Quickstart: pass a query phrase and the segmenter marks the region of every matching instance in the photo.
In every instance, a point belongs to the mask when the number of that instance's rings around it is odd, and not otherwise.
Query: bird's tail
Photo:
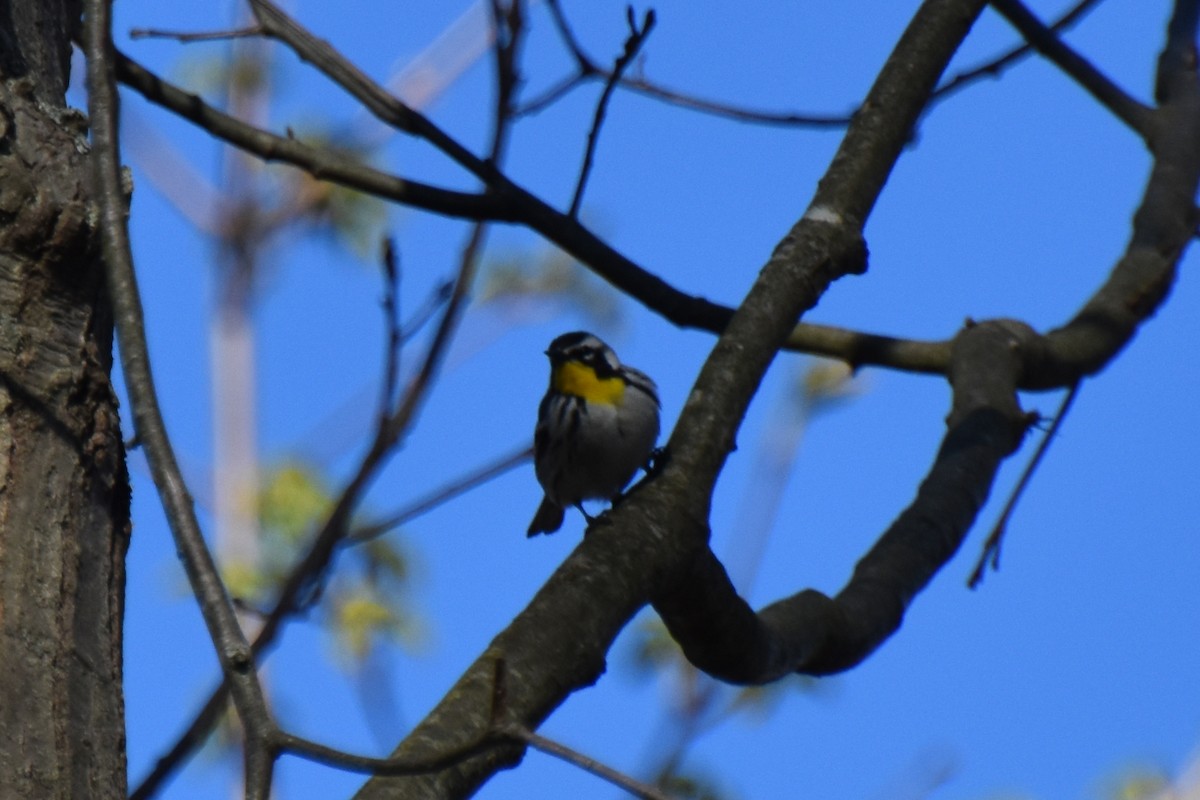
[[[541,533],[553,533],[560,528],[564,520],[564,508],[545,496],[527,531],[527,536],[531,537]]]

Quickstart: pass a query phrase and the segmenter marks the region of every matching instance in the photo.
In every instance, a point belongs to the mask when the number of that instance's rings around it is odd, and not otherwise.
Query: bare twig
[[[442,755],[431,757],[396,756],[385,758],[368,757],[329,747],[292,734],[277,731],[271,739],[276,752],[287,753],[336,768],[373,775],[390,776],[423,774],[450,767],[488,747],[507,740],[521,743],[576,766],[644,800],[672,800],[669,796],[655,787],[643,783],[573,749],[531,731],[519,723],[504,720],[506,697],[506,673],[504,659],[495,659],[492,692],[492,711],[488,727],[472,740]]]
[[[637,780],[558,742],[547,738],[514,723],[510,723],[502,729],[506,734],[523,742],[534,749],[578,767],[622,789],[632,795],[647,800],[671,800],[670,796],[655,787]]]
[[[497,170],[492,163],[475,155],[422,114],[393,96],[385,87],[374,81],[327,42],[315,36],[269,0],[249,0],[252,10],[265,35],[281,42],[356,99],[381,121],[428,142],[461,166],[489,184],[497,179]]]
[[[96,187],[100,213],[103,255],[127,388],[130,396],[137,436],[141,439],[177,547],[245,731],[245,796],[250,800],[266,800],[271,788],[273,761],[265,740],[273,725],[256,672],[252,652],[237,622],[236,612],[201,533],[188,490],[178,466],[158,404],[145,337],[144,322],[126,223],[126,203],[120,176],[116,91],[111,36],[111,5],[104,0],[86,0],[85,43]]]
[[[388,174],[355,161],[329,149],[310,146],[291,135],[279,136],[243,122],[215,108],[196,95],[178,88],[117,51],[116,68],[118,79],[155,103],[168,108],[219,138],[269,161],[281,161],[300,167],[317,179],[329,181],[379,197],[393,200],[456,218],[505,220],[508,216],[503,205],[496,197],[447,190]]]
[[[385,319],[386,337],[383,387],[380,408],[380,428],[395,403],[403,337],[399,317],[399,289],[400,275],[394,241],[390,236],[383,240],[381,258],[385,280],[385,291],[383,305]]]
[[[423,304],[401,328],[400,333],[401,343],[406,342],[416,335],[434,316],[437,309],[443,307],[452,294],[454,286],[454,280],[447,280],[436,286]]]
[[[1031,54],[1034,50],[1031,44],[1026,42],[987,62],[960,72],[941,84],[931,97],[931,104],[942,101],[981,79],[999,75],[1009,66]],[[1102,0],[1081,0],[1049,26],[1050,31],[1061,32],[1070,27],[1102,2]]]
[[[786,127],[802,127],[820,129],[845,127],[851,121],[853,112],[842,114],[823,114],[765,111],[712,100],[667,88],[644,77],[621,78],[618,84],[621,88],[689,110],[746,123]],[[563,42],[576,62],[576,70],[522,105],[517,113],[519,117],[537,113],[588,81],[611,78],[611,73],[598,65],[585,52],[566,20],[557,0],[547,0],[553,20]],[[961,72],[946,82],[935,91],[930,105],[943,101],[978,80],[1000,74],[1007,67],[1026,56],[1033,50],[1031,45],[1023,44],[987,62]],[[1059,31],[1068,28],[1103,0],[1082,0],[1051,25],[1050,30]]]
[[[380,521],[357,528],[348,536],[348,541],[365,542],[385,534],[514,468],[527,462],[532,456],[532,448],[522,444],[520,448],[473,471],[424,497],[413,502]]]
[[[576,72],[560,81],[521,107],[518,112],[518,117],[538,112],[589,80],[602,79],[626,89],[675,105],[704,113],[740,121],[774,125],[817,127],[843,127],[850,122],[850,115],[818,115],[759,111],[703,99],[668,89],[642,78],[623,78],[614,70],[604,69],[589,57],[575,36],[557,0],[547,0],[554,24],[563,42],[576,62]]]
[[[655,15],[652,9],[645,13],[640,30],[638,28],[632,7],[627,7],[627,21],[630,32],[624,44],[623,52],[617,57],[597,103],[592,124],[588,134],[585,152],[568,215],[573,218],[577,217],[584,192],[592,167],[600,130],[604,120],[610,99],[624,72],[632,62],[648,37],[655,24]]]
[[[155,38],[162,38],[175,40],[184,43],[207,41],[214,41],[261,36],[263,32],[260,26],[255,25],[223,31],[193,32],[174,31],[150,28],[134,28],[129,31],[130,39]]]
[[[572,55],[578,66],[581,73],[586,74],[599,74],[600,70],[588,56],[570,26],[561,7],[559,0],[546,0],[546,4],[551,13],[552,20],[562,40]]]
[[[518,57],[518,46],[522,39],[524,24],[522,0],[510,0],[507,9],[501,0],[491,0],[490,4],[495,45],[492,50],[496,73],[497,101],[498,113],[507,119],[513,116],[513,102],[520,83]]]
[[[360,755],[332,748],[289,733],[277,732],[273,738],[273,744],[277,752],[291,754],[310,761],[348,771],[379,775],[409,775],[427,773],[450,767],[493,743],[496,734],[489,732],[477,740],[440,756],[429,758],[396,757],[378,758]]]
[[[1077,82],[1101,104],[1146,140],[1150,137],[1152,126],[1152,110],[1131,96],[1080,54],[1068,46],[1049,28],[1045,25],[1019,0],[991,0],[991,5],[1015,27],[1035,49]]]
[[[507,662],[501,655],[491,660],[491,703],[487,730],[494,735],[512,739],[580,768],[644,800],[673,800],[658,788],[639,781],[564,745],[534,732],[510,715],[507,705],[508,699]]]
[[[1078,392],[1080,384],[1076,382],[1067,392],[1049,428],[1039,444],[1004,506],[1000,515],[984,544],[982,552],[968,581],[968,586],[974,590],[981,583],[987,567],[998,571],[1003,538],[1007,530],[1007,525],[1019,499],[1028,485],[1034,473],[1057,434]]]

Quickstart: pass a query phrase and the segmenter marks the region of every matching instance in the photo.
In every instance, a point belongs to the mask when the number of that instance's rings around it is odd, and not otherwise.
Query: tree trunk
[[[79,25],[79,5],[71,0],[7,3],[0,15],[0,637],[0,797],[124,798],[127,792],[121,655],[125,552],[129,533],[129,492],[115,398],[110,385],[112,326],[94,222],[84,116],[65,107],[71,35]]]

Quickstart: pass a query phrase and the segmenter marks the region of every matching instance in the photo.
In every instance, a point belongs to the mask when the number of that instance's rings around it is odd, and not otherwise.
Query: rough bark
[[[0,12],[0,636],[0,797],[125,798],[126,780],[121,631],[125,558],[129,529],[129,492],[115,398],[110,385],[112,322],[105,294],[92,206],[85,119],[65,106],[71,35],[79,20],[79,6],[67,0],[5,4]]]

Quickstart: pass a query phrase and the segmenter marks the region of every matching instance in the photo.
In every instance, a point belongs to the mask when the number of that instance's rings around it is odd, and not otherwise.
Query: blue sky
[[[1200,391],[1200,367],[1184,350],[1194,340],[1200,295],[1191,254],[1166,305],[1108,371],[1088,382],[1012,521],[1001,568],[975,592],[964,587],[982,542],[1037,439],[1007,464],[976,531],[913,607],[899,633],[862,666],[806,692],[792,691],[767,720],[735,719],[700,738],[688,761],[736,798],[908,798],[931,773],[949,774],[933,798],[1096,798],[1121,771],[1142,765],[1175,775],[1200,743],[1200,560],[1194,399]],[[1139,141],[1054,68],[1032,59],[937,106],[922,122],[867,227],[870,273],[836,283],[807,320],[929,340],[950,337],[966,318],[1013,316],[1044,329],[1068,320],[1120,256],[1150,161]],[[612,102],[583,209],[614,246],[683,290],[735,305],[776,242],[805,208],[841,132],[760,127],[713,119],[619,91]],[[356,687],[332,656],[330,641],[313,622],[295,622],[268,662],[267,678],[281,718],[299,733],[350,749],[381,754],[425,713],[576,545],[583,525],[573,514],[560,534],[527,542],[523,531],[541,495],[528,466],[414,522],[399,535],[418,567],[409,599],[427,627],[422,647],[385,653],[388,681],[368,688],[372,706],[391,696],[399,709],[373,734]],[[378,268],[327,240],[294,239],[271,250],[257,313],[260,446],[265,462],[310,456],[337,478],[352,464],[373,418],[382,340]],[[950,393],[943,379],[864,369],[854,399],[814,421],[807,431],[750,597],[760,605],[807,587],[836,592],[866,548],[911,498],[941,436]],[[660,2],[642,70],[670,88],[757,108],[839,114],[862,97],[916,4]],[[387,512],[527,440],[545,380],[544,347],[556,334],[595,323],[564,302],[473,306],[417,429],[370,492],[369,508]],[[132,229],[155,368],[169,427],[203,510],[212,459],[208,341],[214,247],[160,194],[139,164],[154,147],[129,135],[126,159],[135,169]],[[126,668],[130,773],[136,783],[213,684],[217,663],[181,574],[150,482],[135,456],[135,534],[130,554]],[[618,768],[637,773],[661,736],[668,685],[635,677],[627,634],[617,641],[601,684],[570,698],[541,731]],[[300,3],[292,10],[374,76],[385,79],[424,50],[469,4]],[[507,169],[517,181],[559,207],[568,204],[599,86],[591,86],[516,126]],[[1147,99],[1169,2],[1107,0],[1067,37],[1129,90]],[[595,331],[659,382],[668,431],[714,337],[674,327],[624,299],[621,325]],[[194,64],[223,54],[225,45],[127,39],[131,26],[207,30],[226,27],[241,13],[231,4],[167,4],[126,0],[116,5],[118,42],[131,56],[180,81],[195,81]],[[781,356],[759,393],[713,501],[714,549],[733,564],[749,546],[735,534],[740,505],[757,480],[750,469],[803,359]],[[397,207],[387,217],[404,263],[403,308],[412,310],[452,271],[464,233],[461,224]],[[277,50],[272,128],[357,119],[353,104],[289,54]],[[498,776],[479,793],[486,798],[616,797],[617,791],[578,770],[532,752],[519,769]],[[478,152],[486,140],[491,79],[486,59],[465,72],[427,111],[438,124]],[[204,180],[216,181],[219,145],[130,95],[126,125],[164,137]],[[581,40],[600,61],[618,53],[625,33],[622,4],[565,2]],[[347,796],[362,779],[285,759],[277,790],[283,800]],[[404,175],[471,189],[470,180],[431,149],[394,138],[379,161]],[[531,95],[570,69],[543,8],[533,10],[525,73]],[[166,798],[230,797],[230,770],[201,758],[166,789]],[[987,12],[951,67],[952,74],[1010,46],[1016,34]],[[491,258],[544,253],[545,244],[519,228],[495,228],[489,239]],[[1035,393],[1024,406],[1051,416],[1060,396]],[[1044,19],[1060,13],[1067,3],[1035,2]]]

